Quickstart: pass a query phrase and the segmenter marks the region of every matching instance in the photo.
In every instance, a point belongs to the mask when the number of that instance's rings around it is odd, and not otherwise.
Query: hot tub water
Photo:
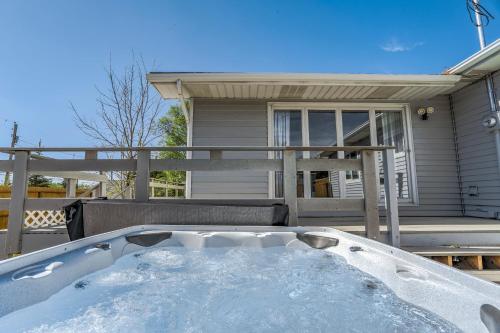
[[[109,267],[81,278],[44,301],[12,313],[0,319],[0,332],[36,332],[267,332],[459,332],[455,326],[431,313],[401,300],[388,287],[378,280],[350,265],[341,257],[326,251],[311,249],[296,249],[279,246],[264,248],[242,247],[211,247],[195,250],[179,247],[152,248],[123,256]]]

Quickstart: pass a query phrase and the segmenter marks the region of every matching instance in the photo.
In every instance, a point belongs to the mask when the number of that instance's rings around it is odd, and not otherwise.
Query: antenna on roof
[[[481,49],[485,48],[486,44],[485,45],[484,31],[483,27],[488,25],[490,21],[494,19],[494,16],[483,6],[479,2],[479,0],[466,0],[466,7],[468,11],[469,17],[471,21],[477,28],[480,45]],[[483,24],[483,18],[485,21]],[[474,15],[475,18],[473,18],[473,13]]]

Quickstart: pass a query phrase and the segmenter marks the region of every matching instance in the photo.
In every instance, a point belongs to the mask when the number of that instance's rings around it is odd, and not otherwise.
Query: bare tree
[[[119,75],[113,68],[111,61],[106,73],[108,87],[104,90],[97,88],[97,112],[95,118],[90,119],[82,115],[72,103],[71,107],[75,116],[75,122],[78,128],[86,135],[95,141],[98,145],[110,147],[122,147],[127,148],[149,146],[161,136],[158,127],[158,118],[162,105],[162,100],[151,88],[146,79],[147,70],[143,60],[134,56],[132,65],[127,66]],[[112,192],[123,194],[126,190],[130,189],[135,173],[130,172],[111,173],[111,179],[115,178],[111,185],[116,188]],[[135,152],[128,150],[121,153],[121,158],[130,159],[135,157]]]

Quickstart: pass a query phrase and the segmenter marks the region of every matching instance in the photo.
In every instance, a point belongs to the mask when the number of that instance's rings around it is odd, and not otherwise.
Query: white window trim
[[[417,179],[415,160],[415,155],[411,117],[411,109],[409,103],[338,103],[323,102],[267,102],[268,138],[268,146],[274,146],[274,111],[279,110],[296,110],[302,112],[302,142],[303,146],[309,146],[309,130],[307,113],[309,109],[339,111],[368,111],[370,119],[370,138],[372,145],[377,142],[376,131],[375,112],[379,110],[382,111],[401,111],[405,128],[406,136],[408,143],[409,167],[409,173],[411,198],[407,200],[398,200],[400,206],[416,206],[419,204]],[[343,145],[342,115],[341,112],[335,112],[336,117],[337,135],[337,141],[339,145]],[[270,199],[275,198],[275,179],[274,172],[269,172],[268,181],[268,195]],[[311,198],[310,186],[306,186],[310,181],[310,177],[304,177],[304,198]],[[340,177],[342,181],[340,185],[340,192],[345,194],[345,177]],[[274,158],[274,152],[268,152],[268,159]],[[304,158],[309,158],[309,152],[304,152]],[[340,152],[339,158],[343,158],[343,152]]]

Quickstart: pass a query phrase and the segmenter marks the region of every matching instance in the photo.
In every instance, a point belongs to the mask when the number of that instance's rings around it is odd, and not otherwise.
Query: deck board
[[[459,247],[443,246],[441,247],[404,247],[403,249],[410,252],[424,256],[446,256],[444,255],[453,256],[500,256],[500,247]]]
[[[436,232],[500,232],[500,220],[466,217],[400,217],[400,229],[401,233],[410,233],[414,232],[418,233],[427,232],[431,233]],[[329,226],[347,232],[359,233],[364,231],[364,221],[360,218],[356,219],[350,218],[341,219],[337,217],[333,218],[323,217],[310,217],[306,218],[300,218],[301,225],[308,226]],[[387,228],[382,218],[381,223],[381,231],[386,232]]]

